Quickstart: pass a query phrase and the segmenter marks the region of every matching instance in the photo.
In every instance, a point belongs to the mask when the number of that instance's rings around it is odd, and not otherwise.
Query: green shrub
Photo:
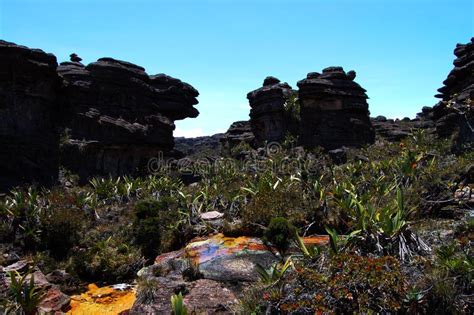
[[[176,249],[183,246],[190,236],[190,229],[187,214],[180,210],[178,202],[175,198],[168,196],[163,196],[159,201],[152,199],[141,200],[135,205],[133,227],[135,241],[141,249],[144,256],[148,259],[153,259],[162,251],[166,251]]]
[[[53,207],[41,215],[41,234],[42,246],[49,251],[51,256],[57,259],[61,259],[65,258],[72,247],[78,243],[83,232],[86,217],[82,212],[82,210],[72,208],[70,209],[59,207]]]
[[[111,236],[106,239],[102,239],[96,240],[97,235],[90,235],[71,256],[68,270],[73,273],[86,280],[113,283],[118,283],[134,278],[137,272],[144,264],[144,260],[140,254],[140,250],[132,245],[127,244],[126,240],[117,235],[113,237]]]
[[[280,217],[275,217],[277,218],[272,218],[268,226],[264,232],[264,241],[269,242],[277,248],[280,253],[284,254],[288,250],[291,241],[295,239],[296,233],[296,229],[286,218]]]
[[[168,207],[168,197],[165,200],[159,201],[152,199],[148,199],[142,200],[136,203],[134,211],[134,217],[133,228],[136,242],[141,249],[142,253],[146,259],[153,259],[161,252],[161,240],[163,228],[163,222],[160,214],[164,207]]]

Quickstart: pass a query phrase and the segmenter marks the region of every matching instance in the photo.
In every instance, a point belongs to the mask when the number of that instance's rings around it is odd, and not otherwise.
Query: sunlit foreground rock
[[[261,239],[250,237],[226,237],[222,234],[217,234],[207,238],[195,239],[181,250],[163,254],[157,257],[154,265],[144,268],[139,272],[140,282],[153,283],[156,288],[152,302],[147,299],[142,299],[139,295],[129,314],[167,314],[171,313],[170,304],[170,297],[177,292],[183,292],[184,301],[188,309],[195,311],[199,314],[233,314],[238,304],[238,298],[242,292],[247,287],[246,283],[258,280],[258,274],[255,268],[257,263],[267,268],[279,260],[274,250],[263,243]],[[326,236],[304,238],[306,244],[325,245],[329,242]]]
[[[79,295],[71,297],[70,308],[67,314],[79,315],[83,314],[92,315],[111,315],[120,314],[131,309],[136,299],[135,289],[133,287],[126,285],[118,285],[114,286],[98,287],[94,284],[90,284],[88,287],[88,291]]]
[[[243,237],[226,237],[222,234],[217,234],[205,239],[198,239],[188,244],[184,249],[160,255],[156,258],[154,268],[164,274],[180,272],[190,267],[197,269],[205,279],[210,279],[218,281],[254,281],[258,280],[258,274],[255,269],[256,263],[268,268],[279,259],[274,250],[266,245],[258,238],[242,236]],[[305,244],[318,245],[326,245],[328,242],[328,236],[317,236],[313,237],[308,237],[304,239]],[[142,274],[151,271],[146,268],[139,272]]]

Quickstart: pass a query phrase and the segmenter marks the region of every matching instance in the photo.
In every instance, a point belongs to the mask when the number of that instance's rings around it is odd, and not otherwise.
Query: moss
[[[295,237],[296,232],[296,228],[286,219],[282,217],[275,217],[277,218],[272,218],[268,226],[264,232],[264,241],[269,242],[277,248],[279,252],[284,254],[288,250],[290,243]]]

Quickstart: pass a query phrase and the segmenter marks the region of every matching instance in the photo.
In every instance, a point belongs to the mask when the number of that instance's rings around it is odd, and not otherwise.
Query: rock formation
[[[55,56],[38,49],[33,49],[0,40],[0,191],[8,189],[16,185],[35,182],[44,185],[49,185],[54,183],[57,177],[59,164],[58,154],[59,142],[55,126],[55,114],[57,110],[57,93],[60,83],[56,71],[57,64]]]
[[[454,68],[448,75],[447,79],[443,82],[444,86],[437,90],[441,93],[435,96],[443,100],[433,107],[433,116],[436,121],[436,131],[440,137],[453,137],[455,150],[471,146],[474,141],[474,111],[473,107],[474,93],[474,37],[468,44],[458,44],[453,52],[457,58],[453,62]]]
[[[285,113],[285,106],[286,100],[295,93],[287,83],[281,83],[277,78],[269,76],[265,79],[262,87],[258,89],[248,93],[247,97],[251,106],[250,117],[250,122],[252,130],[255,136],[256,145],[261,145],[266,141],[270,142],[283,140],[289,127]]]
[[[407,118],[401,119],[388,119],[383,116],[379,116],[370,119],[377,135],[391,142],[398,142],[412,134],[412,131],[416,129],[421,129],[425,130],[429,133],[433,133],[434,129],[433,114],[433,109],[430,107],[423,107],[422,112],[418,113],[416,118],[412,119]]]
[[[218,133],[211,136],[206,136],[191,138],[177,137],[173,140],[175,140],[175,150],[182,152],[186,156],[209,156],[219,155],[221,151],[221,142],[223,138],[224,134]]]
[[[148,160],[172,149],[174,144],[173,140],[174,120],[183,119],[187,117],[196,117],[199,113],[193,106],[199,102],[195,99],[199,93],[190,85],[179,80],[163,74],[148,76],[143,67],[110,58],[103,58],[86,66],[78,62],[62,62],[57,71],[66,82],[61,96],[64,113],[64,124],[67,129],[66,139],[62,144],[61,160],[64,166],[84,178],[94,175],[119,175],[145,172]]]
[[[330,67],[323,70],[323,73],[308,73],[307,78],[298,82],[301,111],[300,142],[306,146],[321,146],[327,149],[333,149],[345,146],[357,147],[374,142],[374,132],[369,117],[366,91],[358,84],[353,81],[356,75],[354,71],[345,72],[342,67]]]
[[[230,149],[239,144],[243,142],[253,146],[255,141],[255,137],[252,131],[252,127],[249,121],[237,121],[231,124],[231,125],[224,135],[222,139],[223,147],[227,149]]]

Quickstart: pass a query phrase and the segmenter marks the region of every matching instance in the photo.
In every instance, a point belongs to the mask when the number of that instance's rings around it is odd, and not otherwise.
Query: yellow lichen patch
[[[76,315],[112,315],[119,314],[130,309],[133,305],[136,299],[136,295],[134,289],[119,290],[109,286],[103,287],[98,287],[94,284],[89,284],[87,292],[71,297],[70,308],[67,314]]]

